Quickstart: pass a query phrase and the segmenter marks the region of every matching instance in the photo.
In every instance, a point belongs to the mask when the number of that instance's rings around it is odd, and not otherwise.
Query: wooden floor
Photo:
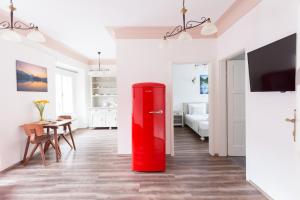
[[[187,128],[177,128],[175,136],[175,144],[176,156],[167,158],[167,171],[164,173],[136,173],[131,171],[131,161],[130,156],[120,156],[116,154],[116,131],[112,132],[103,130],[85,130],[76,134],[77,151],[70,151],[68,146],[63,143],[62,148],[63,156],[61,162],[56,163],[54,157],[54,153],[51,148],[47,155],[48,164],[46,167],[42,166],[38,156],[25,167],[21,166],[17,168],[0,175],[0,199],[23,200],[65,200],[69,199],[73,200],[104,199],[141,200],[158,200],[162,199],[171,200],[197,200],[221,200],[259,200],[266,199],[261,194],[245,181],[245,171],[231,160],[226,158],[216,158],[208,156],[208,144],[201,142],[199,138]]]

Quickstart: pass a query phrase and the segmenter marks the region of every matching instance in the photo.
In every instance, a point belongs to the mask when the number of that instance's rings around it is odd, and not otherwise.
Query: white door
[[[246,151],[245,142],[246,141],[245,134],[245,60],[232,60],[227,62],[227,81],[228,115],[228,156],[245,156]]]

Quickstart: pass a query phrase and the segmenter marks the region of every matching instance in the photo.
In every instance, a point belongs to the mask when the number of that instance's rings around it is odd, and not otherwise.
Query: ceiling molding
[[[46,41],[45,43],[41,43],[41,45],[58,52],[75,60],[82,63],[87,64],[88,64],[89,60],[90,59],[86,57],[60,42],[59,42],[51,37],[44,33],[43,34],[46,39]],[[9,14],[3,14],[7,12],[1,9],[0,10],[0,21],[9,20]],[[29,31],[16,31],[20,34],[25,37],[28,32]],[[14,18],[18,20],[20,19]],[[23,22],[25,21],[19,20]]]
[[[219,30],[218,33],[210,36],[204,36],[200,34],[201,27],[189,30],[189,34],[190,33],[194,39],[212,39],[216,38],[220,36],[241,18],[245,15],[259,3],[262,1],[260,0],[236,0],[224,13],[217,21],[216,24]],[[143,27],[139,26],[132,26],[128,27],[106,27],[112,38],[117,39],[162,39],[166,32],[172,31],[174,27],[172,26],[147,26]],[[90,59],[69,47],[45,34],[44,35],[47,41],[41,45],[58,52],[73,59],[85,64],[92,65],[96,65],[99,61]],[[9,14],[0,8],[0,20],[9,20]],[[107,64],[116,64],[116,59],[102,59],[100,63]],[[25,31],[22,31],[21,35],[25,35]]]
[[[49,48],[56,51],[60,52],[60,53],[73,59],[83,63],[86,64],[88,64],[89,60],[89,58],[88,58],[67,46],[50,37],[49,36],[44,34],[46,38],[47,41],[46,42],[44,45]]]
[[[263,0],[236,0],[225,12],[219,19],[218,21],[217,19],[216,25],[218,28],[218,36],[220,36],[225,32],[240,19],[244,16],[251,10],[259,3]]]
[[[201,28],[202,27],[198,27],[188,31],[194,39],[201,39],[216,38],[221,35],[240,19],[256,6],[262,0],[236,0],[225,12],[217,21],[216,24],[218,28],[218,33],[211,36],[204,36],[200,34]],[[146,26],[144,27],[107,27],[107,29],[114,39],[162,39],[165,33],[172,30],[175,27],[169,26],[154,26],[150,27]]]

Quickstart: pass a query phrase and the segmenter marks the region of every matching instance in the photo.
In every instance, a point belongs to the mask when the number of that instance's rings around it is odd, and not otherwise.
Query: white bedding
[[[202,130],[208,130],[209,126],[209,125],[208,121],[199,121],[199,129]]]
[[[208,120],[208,114],[186,114],[185,117],[185,119],[190,120],[197,121],[204,120]]]
[[[189,126],[191,128],[198,134],[202,137],[208,137],[208,114],[186,114],[185,117],[185,124]]]
[[[187,103],[183,103],[183,108],[184,118],[185,124],[195,131],[201,138],[203,141],[204,139],[204,138],[209,136],[209,119],[208,121],[209,116],[208,103],[206,102],[191,102]]]
[[[207,121],[198,121],[198,127],[199,135],[202,137],[208,137],[209,135],[209,130],[208,132],[209,126],[209,122]]]

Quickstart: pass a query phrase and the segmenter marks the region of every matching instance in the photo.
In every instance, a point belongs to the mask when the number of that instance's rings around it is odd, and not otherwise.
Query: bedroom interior
[[[208,74],[209,72],[207,64],[174,64],[172,67],[173,93],[173,124],[175,128],[173,133],[175,134],[179,131],[179,127],[192,129],[191,130],[199,136],[199,140],[209,142],[209,97],[208,99],[209,92],[209,78]],[[176,148],[175,153],[176,155]]]
[[[209,132],[209,70],[210,64],[180,63],[182,64],[172,64],[172,101],[173,117],[172,121],[174,138],[174,148],[172,156],[177,156],[182,158],[195,160],[200,159],[208,159],[204,156],[209,154]],[[193,170],[198,169],[193,163],[187,167]],[[235,164],[235,161],[231,162]]]
[[[86,1],[62,0],[58,1],[48,0],[1,0],[0,5],[0,51],[2,55],[0,61],[0,88],[2,95],[0,102],[0,200],[80,200],[84,199],[125,200],[300,200],[300,122],[300,79],[299,66],[300,0],[125,0],[92,0]]]

